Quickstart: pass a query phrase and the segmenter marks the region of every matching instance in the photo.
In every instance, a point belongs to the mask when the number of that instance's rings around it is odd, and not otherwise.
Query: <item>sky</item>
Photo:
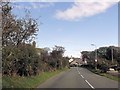
[[[83,51],[90,51],[96,49],[93,45],[92,47],[91,44],[95,44],[97,47],[97,48],[106,46],[117,46],[118,44],[118,4],[114,2],[102,2],[98,1],[100,2],[15,2],[14,5],[13,13],[18,17],[23,17],[25,14],[25,9],[28,9],[30,12],[32,17],[36,19],[36,18],[40,18],[37,21],[39,26],[38,27],[39,29],[38,34],[35,40],[37,44],[37,47],[41,48],[48,47],[51,49],[56,45],[65,47],[66,51],[64,55],[67,56],[71,56],[71,55],[75,57],[80,57],[80,52]],[[40,23],[42,22],[43,24]]]

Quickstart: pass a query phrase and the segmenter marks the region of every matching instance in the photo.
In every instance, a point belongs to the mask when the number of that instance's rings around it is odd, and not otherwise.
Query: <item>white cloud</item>
[[[54,3],[50,2],[49,3],[45,2],[47,3],[37,2],[27,2],[31,5],[27,5],[21,4],[19,6],[19,3],[14,5],[15,8],[22,9],[35,9],[40,8],[38,9],[47,8],[54,5]]]
[[[113,5],[116,3],[114,2],[102,2],[98,1],[100,2],[74,2],[74,4],[72,5],[73,6],[63,11],[60,11],[60,10],[56,12],[55,17],[58,19],[66,20],[73,21],[71,20],[76,20],[80,19],[84,17],[89,17],[100,13],[104,12]]]
[[[8,2],[6,1],[15,2],[72,2],[76,1],[81,2],[92,2],[97,0],[3,0],[1,1]],[[98,0],[103,2],[105,1],[112,2],[119,2],[119,0]]]
[[[77,52],[72,52],[68,53],[70,52],[66,52],[65,51],[64,56],[72,57],[71,56],[73,57],[80,58],[81,54],[80,54]]]
[[[31,6],[34,8],[46,8],[54,5],[55,4],[51,2],[47,3],[39,3],[41,2],[38,3],[34,2],[36,3],[31,3]]]

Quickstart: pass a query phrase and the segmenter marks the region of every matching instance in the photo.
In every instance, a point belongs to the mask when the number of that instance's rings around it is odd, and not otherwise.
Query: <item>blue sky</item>
[[[118,5],[114,3],[106,3],[102,2],[94,3],[84,3],[78,2],[80,3],[72,2],[54,2],[46,3],[36,2],[38,3],[32,2],[24,2],[20,3],[18,2],[14,4],[15,6],[15,8],[13,10],[14,14],[20,17],[24,15],[24,8],[26,8],[31,11],[31,15],[34,19],[35,18],[41,17],[40,18],[38,21],[39,27],[38,36],[36,37],[37,47],[49,47],[51,48],[55,46],[53,45],[57,45],[65,47],[66,50],[65,55],[71,56],[80,57],[80,52],[86,50],[93,50],[96,48],[90,45],[92,44],[92,43],[96,45],[98,48],[104,46],[108,46],[112,45],[117,46],[118,44]],[[40,25],[40,23],[41,22],[44,24]]]

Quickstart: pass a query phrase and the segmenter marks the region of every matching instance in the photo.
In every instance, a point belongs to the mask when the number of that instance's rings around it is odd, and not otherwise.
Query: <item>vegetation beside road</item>
[[[13,15],[12,10],[12,4],[9,2],[2,2],[2,30],[3,33],[2,38],[2,74],[8,76],[19,76],[24,77],[34,76],[40,74],[42,73],[40,72],[53,71],[59,69],[61,69],[67,67],[69,63],[68,61],[69,59],[68,57],[64,57],[65,48],[62,46],[55,45],[51,50],[49,47],[42,47],[44,48],[36,47],[36,45],[35,38],[37,34],[38,29],[39,31],[37,20],[32,18],[29,11],[26,10],[25,15],[26,16],[22,18],[16,17],[18,16]]]
[[[111,75],[112,74],[105,73],[101,73],[98,75],[104,76],[113,80],[115,80],[119,82],[120,82],[120,77]]]
[[[120,72],[120,47],[114,46],[111,46],[107,47],[101,47],[93,51],[83,51],[81,52],[82,56],[82,61],[87,63],[83,63],[83,66],[90,70],[91,71],[99,75],[101,75],[114,80],[120,81],[119,79],[120,79],[116,74],[116,76],[109,73],[107,73],[111,70]],[[97,54],[97,58],[96,56]]]
[[[2,2],[2,26],[2,63],[3,87],[22,88],[30,87],[28,88],[34,87],[46,80],[52,76],[58,73],[65,68],[69,66],[69,61],[68,63],[69,58],[64,56],[65,48],[62,46],[55,45],[51,50],[49,47],[36,47],[35,36],[36,38],[37,33],[39,30],[38,26],[37,19],[32,18],[29,11],[27,9],[25,12],[25,16],[21,17],[17,16],[12,13],[13,4],[9,2]]]
[[[101,70],[97,69],[97,70],[89,68],[86,68],[92,72],[101,76],[103,76],[113,80],[118,81],[120,82],[120,77],[116,76],[118,75],[115,76],[108,73],[101,73]]]
[[[87,62],[87,65],[91,66],[95,68],[96,67],[100,69],[104,69],[107,68],[105,69],[112,67],[114,67],[119,70],[120,64],[120,47],[112,46],[108,46],[110,47],[101,47],[93,51],[83,51],[81,52],[82,56],[82,60]],[[96,51],[97,53],[97,61],[95,61],[96,57],[95,58],[96,55]]]
[[[34,76],[29,77],[25,77],[15,76],[16,77],[10,76],[3,76],[2,80],[3,88],[35,88],[42,83],[53,76],[60,73],[61,72],[67,70],[67,68],[65,68],[63,69],[50,72],[42,72],[41,74]]]

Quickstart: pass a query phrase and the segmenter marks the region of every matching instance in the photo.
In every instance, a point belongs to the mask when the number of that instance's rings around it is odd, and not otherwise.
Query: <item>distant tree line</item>
[[[97,67],[100,68],[103,66],[109,67],[113,65],[115,65],[120,66],[120,47],[110,46],[108,47],[101,47],[98,49],[97,50]],[[87,60],[88,64],[89,65],[94,68],[95,66],[95,62],[96,64],[95,59],[95,54],[96,50],[92,51],[83,51],[81,52],[82,56],[82,60],[85,61],[83,60]]]
[[[25,18],[20,19],[15,17],[16,16],[11,13],[12,7],[9,2],[2,2],[2,71],[3,75],[7,75],[12,76],[16,75],[23,76],[27,76],[36,75],[44,71],[51,71],[64,68],[68,66],[68,57],[64,57],[63,55],[65,51],[65,48],[61,46],[55,46],[52,51],[48,48],[36,48],[36,43],[34,40],[34,39],[37,34],[38,29],[38,25],[36,20],[30,17],[29,13],[26,14]]]

